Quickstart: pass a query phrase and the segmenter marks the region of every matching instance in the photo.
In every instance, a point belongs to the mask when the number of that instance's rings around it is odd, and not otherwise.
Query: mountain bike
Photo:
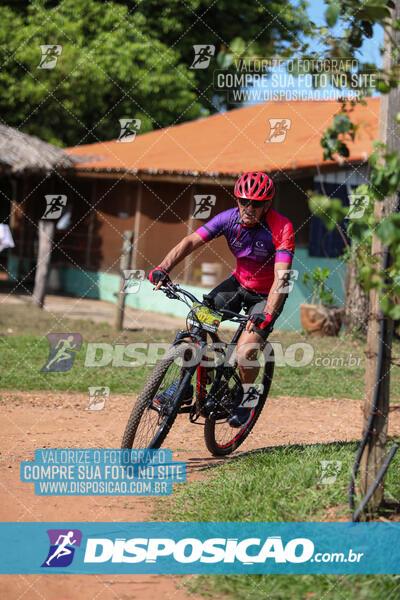
[[[238,391],[242,386],[234,350],[249,317],[223,309],[215,310],[212,299],[204,294],[202,302],[178,284],[168,283],[161,290],[171,299],[183,301],[190,309],[186,319],[186,330],[179,330],[171,346],[156,366],[148,378],[134,405],[126,427],[121,445],[123,449],[139,448],[156,449],[160,447],[168,434],[178,414],[188,414],[191,423],[203,425],[206,448],[215,456],[228,455],[241,445],[253,428],[264,406],[271,385],[274,369],[274,357],[272,345],[267,341],[263,353],[268,358],[260,369],[258,380],[262,383],[256,405],[252,408],[249,421],[241,429],[234,429],[228,424]],[[223,317],[239,325],[230,343],[223,342],[218,335],[217,331]],[[185,395],[193,380],[196,384],[194,393],[189,405]],[[156,399],[164,392],[164,399],[161,405]],[[207,341],[207,335],[211,338],[211,345]]]

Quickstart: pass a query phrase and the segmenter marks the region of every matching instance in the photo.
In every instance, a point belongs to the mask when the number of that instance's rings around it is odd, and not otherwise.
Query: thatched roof
[[[71,168],[78,162],[77,158],[64,152],[63,150],[41,140],[23,133],[13,128],[0,124],[0,170],[8,174],[20,175],[30,173],[48,172],[56,168],[66,169]],[[82,157],[79,157],[79,161],[82,161]]]

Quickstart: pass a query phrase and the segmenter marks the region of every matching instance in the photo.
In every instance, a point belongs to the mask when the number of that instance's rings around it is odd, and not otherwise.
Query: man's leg
[[[253,383],[257,377],[260,365],[257,359],[259,352],[263,350],[265,346],[268,337],[272,331],[275,323],[282,311],[288,295],[286,295],[284,302],[276,313],[273,319],[267,328],[263,330],[257,327],[251,332],[244,331],[238,341],[237,351],[239,367],[239,371],[242,383]],[[256,313],[264,312],[266,297],[252,306],[247,313],[250,315]],[[248,363],[250,362],[256,363],[253,365]]]
[[[242,303],[240,293],[238,290],[240,287],[236,279],[231,275],[210,292],[206,297],[214,309],[225,308],[238,313],[241,309]],[[178,378],[171,386],[162,392],[156,395],[153,401],[154,405],[160,407],[170,401],[179,385],[180,381]],[[183,394],[182,404],[189,404],[192,402],[194,390],[192,384],[189,384]],[[184,360],[189,360],[194,356],[188,348],[188,355]],[[188,342],[192,342],[191,338],[187,337],[182,339]]]
[[[259,371],[260,365],[257,359],[259,352],[263,350],[267,338],[273,326],[273,322],[267,329],[263,330],[256,327],[252,332],[244,331],[239,339],[237,347],[237,352],[239,371],[242,383],[254,383],[257,377]],[[252,292],[246,290],[245,295],[245,300],[247,305],[246,312],[250,315],[263,312],[267,301],[268,295],[263,295]]]
[[[256,380],[260,366],[258,359],[257,359],[259,352],[263,350],[265,342],[261,336],[257,333],[244,331],[239,338],[236,353],[237,351],[238,366],[240,377],[242,382],[247,384],[252,383]]]
[[[260,368],[258,357],[264,346],[265,342],[261,336],[257,333],[244,331],[239,338],[236,351],[238,363],[238,368],[243,388],[238,393],[235,400],[235,406],[229,419],[229,423],[231,427],[238,428],[244,427],[250,420],[253,408],[257,405],[259,391],[256,387],[251,385],[255,382]]]
[[[212,290],[205,298],[206,299],[211,301],[214,308],[217,310],[222,308],[228,310],[239,313],[242,308],[242,293],[241,286],[233,275],[231,275]],[[222,320],[227,320],[226,318]]]
[[[255,381],[258,375],[260,367],[259,356],[264,348],[267,339],[272,329],[275,318],[268,328],[263,330],[257,328],[251,332],[244,331],[238,341],[237,350],[238,368],[243,387],[236,399],[236,405],[229,420],[230,427],[239,428],[244,427],[251,418],[252,410],[257,404],[258,392],[256,388],[252,385]],[[259,313],[264,311],[267,296],[248,293],[246,299],[250,308],[247,310],[248,314]]]

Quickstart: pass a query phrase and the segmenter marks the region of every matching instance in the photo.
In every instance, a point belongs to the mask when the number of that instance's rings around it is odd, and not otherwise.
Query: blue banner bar
[[[23,523],[0,523],[0,574],[43,574],[49,573],[78,574],[166,574],[227,573],[254,574],[269,573],[292,574],[400,574],[400,523]]]

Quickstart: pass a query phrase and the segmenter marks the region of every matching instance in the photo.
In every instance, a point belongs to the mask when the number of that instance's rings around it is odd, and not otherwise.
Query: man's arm
[[[278,215],[279,218],[273,222],[274,239],[274,243],[276,250],[274,270],[274,280],[268,296],[268,299],[264,311],[268,313],[274,317],[279,309],[282,305],[289,291],[288,287],[290,278],[290,273],[295,246],[293,226],[289,220]]]
[[[169,272],[170,270],[196,249],[207,242],[199,235],[195,232],[185,237],[168,253],[160,264],[159,267]],[[164,283],[160,281],[155,288],[157,291]]]
[[[264,311],[274,316],[283,303],[287,293],[289,284],[291,264],[287,262],[276,262],[274,268],[274,280],[270,290]]]
[[[276,262],[274,269],[274,280],[268,295],[267,301],[263,311],[264,315],[263,319],[263,323],[258,323],[258,326],[262,328],[266,327],[269,322],[279,309],[283,303],[288,292],[288,288],[290,277],[290,269],[291,263],[285,262]],[[246,331],[252,332],[258,321],[253,321],[249,320],[246,324]],[[265,317],[265,312],[272,316],[267,321]],[[261,313],[252,316],[255,317],[261,317]]]

